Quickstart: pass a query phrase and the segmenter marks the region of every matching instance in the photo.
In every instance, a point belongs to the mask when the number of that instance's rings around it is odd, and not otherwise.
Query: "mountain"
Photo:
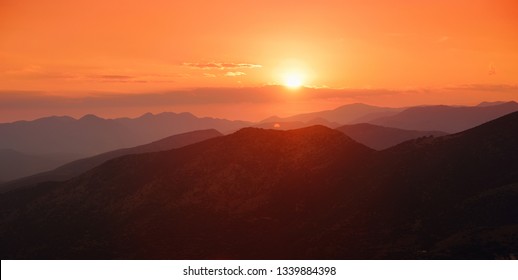
[[[90,157],[73,161],[68,163],[53,170],[37,174],[24,178],[13,181],[0,184],[0,192],[3,192],[23,187],[27,187],[48,181],[64,181],[87,171],[111,159],[126,155],[146,153],[162,151],[178,148],[206,140],[212,138],[222,136],[218,131],[211,129],[189,132],[171,136],[151,143],[135,147],[116,150]]]
[[[384,117],[369,121],[369,123],[384,126],[412,130],[429,130],[444,131],[450,133],[456,133],[473,127],[513,112],[518,111],[518,103],[512,101],[501,104],[491,105],[487,104],[483,106],[465,107],[457,107],[440,105],[438,106],[432,106],[412,107],[392,116]]]
[[[0,182],[12,180],[52,169],[65,163],[81,157],[80,155],[60,154],[32,155],[25,154],[11,149],[0,149]]]
[[[4,259],[297,259],[475,259],[512,258],[518,251],[518,218],[517,205],[518,163],[518,113],[512,113],[469,130],[441,137],[413,139],[379,152],[360,144],[339,131],[320,126],[287,131],[246,128],[230,135],[215,138],[174,150],[118,157],[65,182],[49,182],[30,188],[11,191],[0,195],[0,256]]]
[[[507,103],[506,101],[495,101],[493,102],[482,102],[477,105],[479,107],[483,107],[490,106],[499,105]]]
[[[372,116],[391,115],[404,110],[401,108],[393,108],[372,106],[360,103],[355,103],[342,106],[335,109],[309,113],[295,115],[290,117],[282,118],[275,116],[266,119],[262,121],[267,123],[278,122],[295,122],[293,121],[308,122],[317,119],[324,119],[330,122],[341,124],[347,124],[356,122],[357,119],[363,118],[364,123],[371,120]]]
[[[155,114],[147,113],[138,118],[133,119],[127,118],[114,119],[119,123],[131,129],[136,134],[144,138],[139,144],[146,143],[172,135],[198,130],[214,129],[222,132],[235,131],[241,128],[253,125],[253,123],[244,121],[236,120],[232,121],[224,119],[205,117],[199,117],[187,112],[181,113],[163,112],[165,113]]]
[[[279,246],[289,239],[295,225],[305,213],[316,221],[330,210],[325,208],[317,213],[306,212],[322,202],[326,195],[325,184],[316,188],[322,177],[334,182],[328,173],[339,168],[356,168],[358,160],[373,154],[372,150],[357,143],[341,133],[322,126],[316,126],[298,130],[284,131],[245,128],[231,135],[212,139],[179,149],[156,153],[123,156],[109,161],[81,175],[63,183],[45,183],[33,188],[6,193],[0,196],[0,218],[1,254],[3,258],[232,258],[243,256],[263,257],[272,249],[279,255],[290,254]],[[352,173],[344,171],[343,177]]]
[[[341,124],[330,122],[321,118],[317,118],[306,122],[298,121],[289,121],[283,122],[285,121],[275,122],[262,122],[253,126],[254,127],[259,128],[270,129],[289,130],[302,128],[315,125],[322,125],[331,128],[339,127]]]
[[[431,136],[435,137],[447,135],[448,133],[437,131],[424,131],[406,130],[394,128],[379,126],[366,123],[361,123],[359,124],[345,125],[335,129],[344,133],[353,139],[371,148],[378,150],[382,150],[412,139],[423,137]]]
[[[163,113],[155,115],[148,113],[140,117],[136,118],[103,119],[93,115],[87,115],[77,120],[70,117],[50,117],[29,121],[22,121],[0,124],[0,149],[11,149],[28,154],[49,154],[53,153],[80,154],[89,156],[117,149],[140,145],[172,135],[196,130],[213,129],[220,131],[227,131],[236,130],[250,125],[248,122],[209,118],[199,118],[189,113]]]
[[[518,136],[518,111],[463,132],[436,138],[425,138],[409,141],[379,153],[378,164],[373,164],[373,168],[378,169],[382,167],[387,169],[377,179],[377,187],[370,190],[377,193],[377,200],[371,201],[377,205],[384,205],[384,209],[393,209],[392,217],[385,215],[383,219],[385,223],[391,223],[399,228],[394,234],[401,236],[391,241],[401,245],[399,251],[409,250],[405,247],[410,241],[420,247],[414,251],[418,253],[412,257],[477,259],[512,258],[518,251],[518,212],[515,206],[517,202],[516,187],[518,180],[518,147],[515,143]]]
[[[135,140],[135,135],[126,127],[113,120],[105,120],[91,115],[87,115],[82,118],[77,120],[70,117],[51,117],[43,118],[32,121],[20,121],[12,123],[6,123],[0,124],[0,148],[7,149],[12,149],[29,154],[64,153],[90,155],[130,145]]]

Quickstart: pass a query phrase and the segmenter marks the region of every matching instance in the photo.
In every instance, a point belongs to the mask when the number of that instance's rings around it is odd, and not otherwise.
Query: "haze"
[[[0,5],[0,122],[62,114],[77,116],[93,113],[106,117],[137,116],[146,112],[189,111],[199,115],[233,119],[258,120],[274,114],[287,115],[333,108],[343,104],[361,102],[381,106],[405,106],[425,104],[456,104],[473,105],[482,101],[517,100],[518,58],[518,4],[511,0],[451,1],[245,1],[127,1],[3,0]],[[294,77],[304,88],[285,89],[286,77]]]

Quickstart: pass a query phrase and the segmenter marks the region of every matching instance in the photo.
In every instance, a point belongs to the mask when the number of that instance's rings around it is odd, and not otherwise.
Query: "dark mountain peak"
[[[337,135],[336,131],[323,125],[313,125],[307,127],[284,131],[280,130],[260,128],[254,127],[249,127],[243,128],[236,132],[235,135],[262,135],[266,136],[270,135],[291,134],[307,135],[316,134],[320,134]]]
[[[481,136],[493,137],[495,133],[508,135],[511,134],[518,134],[518,111],[517,111],[503,116],[488,122],[467,130],[453,135],[452,136],[464,135],[471,134],[478,134]]]
[[[376,119],[369,122],[374,124],[404,129],[415,130],[430,130],[445,131],[451,133],[459,132],[476,126],[518,110],[518,103],[514,102],[508,102],[506,103],[490,106],[450,106],[444,105],[422,106],[409,108],[397,114],[390,116]]]
[[[260,121],[260,123],[264,123],[277,122],[282,120],[283,119],[276,115],[272,115],[274,116],[271,116],[267,118]]]
[[[193,114],[189,112],[182,112],[178,114],[180,116],[194,118],[195,118],[197,117]]]
[[[375,108],[375,106],[370,105],[362,103],[350,103],[352,104],[348,104],[340,106],[334,109],[334,111],[336,111],[346,109],[356,108],[360,109],[361,108]]]
[[[518,103],[514,101],[508,101],[510,102],[505,102],[501,104],[496,104],[493,106],[505,107],[518,108]]]
[[[139,117],[140,118],[148,119],[154,117],[155,115],[149,112],[146,113]]]
[[[509,103],[514,101],[507,102],[509,101],[497,101],[489,102],[485,101],[483,102],[482,102],[475,106],[479,107],[483,107],[499,105],[506,103]]]
[[[83,121],[100,121],[104,120],[104,119],[97,116],[93,114],[87,114],[85,115],[78,120]]]
[[[492,146],[496,143],[499,143],[501,148],[512,145],[518,137],[518,111],[498,118],[470,129],[457,133],[435,138],[431,137],[423,137],[405,142],[390,149],[396,152],[407,151],[413,151],[417,148],[424,148],[429,149],[433,146],[445,145],[455,147],[450,149],[453,151],[468,149],[480,153],[484,150],[494,152],[498,149]]]
[[[370,152],[371,149],[357,142],[348,136],[338,131],[322,125],[314,125],[307,127],[289,130],[265,129],[252,127],[248,128],[244,128],[235,133],[228,136],[226,136],[233,140],[229,140],[228,145],[272,145],[278,145],[287,147],[291,149],[296,149],[301,150],[301,153],[306,153],[305,149],[309,150],[333,150],[336,152],[346,149],[351,149],[363,153]]]
[[[189,112],[182,112],[178,113],[174,112],[164,112],[154,115],[151,116],[155,117],[160,118],[170,118],[189,119],[198,119],[196,116]]]
[[[336,130],[340,131],[351,137],[351,138],[372,148],[379,150],[383,150],[409,140],[414,139],[431,136],[437,137],[447,135],[447,133],[439,131],[428,131],[408,130],[376,125],[365,123],[360,123],[358,124],[346,125],[336,128]]]

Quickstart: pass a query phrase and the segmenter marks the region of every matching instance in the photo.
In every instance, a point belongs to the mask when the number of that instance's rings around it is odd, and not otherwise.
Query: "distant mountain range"
[[[204,130],[189,132],[172,136],[147,144],[131,148],[126,148],[108,152],[94,156],[73,161],[63,165],[53,170],[40,173],[10,182],[0,183],[0,193],[11,190],[35,185],[39,183],[50,181],[64,181],[81,174],[109,160],[125,155],[146,153],[163,151],[178,148],[223,135],[221,133],[212,129],[210,130]]]
[[[412,107],[404,110],[394,115],[379,118],[369,121],[369,123],[390,127],[412,130],[431,130],[444,131],[450,133],[456,133],[473,127],[513,112],[518,111],[518,103],[512,101],[504,103],[499,102],[495,103],[482,103],[478,106],[468,107],[464,107],[446,106],[442,105],[438,106],[432,106]]]
[[[293,116],[282,118],[275,116],[270,117],[262,121],[262,123],[283,122],[308,122],[317,119],[324,119],[330,122],[341,124],[345,124],[361,122],[368,122],[372,119],[387,115],[391,115],[403,110],[405,108],[396,108],[380,107],[359,103],[355,103],[342,106],[335,109],[309,113],[295,115]]]
[[[346,125],[335,128],[357,141],[371,148],[378,150],[383,150],[409,140],[418,138],[431,136],[435,137],[447,135],[448,133],[437,131],[424,131],[406,130],[386,127],[366,123]]]
[[[227,132],[232,132],[244,127],[251,126],[252,123],[241,121],[233,121],[211,118],[199,118],[189,113],[163,113],[155,115],[148,113],[140,117],[132,119],[128,118],[108,119],[100,118],[94,115],[86,115],[79,119],[68,117],[48,117],[30,121],[21,121],[0,124],[0,181],[9,181],[53,169],[73,160],[92,156],[119,149],[141,145],[173,135],[197,130],[212,129]]]
[[[87,115],[77,120],[70,117],[49,117],[31,121],[22,121],[0,124],[0,149],[12,149],[27,154],[41,154],[60,153],[79,154],[88,156],[102,153],[117,149],[140,145],[173,135],[196,130],[213,129],[220,131],[234,131],[240,128],[253,125],[248,122],[209,118],[199,118],[189,113],[163,113],[155,115],[149,113],[137,118],[104,119],[93,115]]]
[[[251,127],[270,128],[279,130],[296,129],[318,124],[337,129],[344,124],[356,125],[340,129],[356,140],[370,147],[380,150],[413,138],[428,135],[441,136],[444,132],[452,133],[467,129],[511,112],[518,110],[518,104],[514,102],[500,102],[483,102],[474,107],[436,106],[425,106],[406,108],[392,108],[380,107],[363,104],[349,104],[331,110],[302,114],[286,118],[272,117],[258,123],[209,118],[199,118],[189,113],[163,113],[155,115],[149,113],[137,118],[102,119],[94,115],[87,115],[77,120],[70,117],[49,117],[35,120],[0,124],[0,172],[0,181],[9,181],[53,169],[67,162],[119,149],[142,145],[172,135],[200,129],[215,129],[226,134],[234,132],[243,127]],[[368,122],[372,125],[360,124]]]
[[[513,113],[460,133],[439,137],[426,137],[407,141],[391,148],[378,152],[355,141],[341,132],[321,126],[286,131],[246,128],[230,135],[214,138],[181,148],[167,151],[117,157],[65,182],[50,182],[0,195],[0,254],[3,259],[295,259],[478,259],[511,258],[518,252],[518,144],[518,113]]]

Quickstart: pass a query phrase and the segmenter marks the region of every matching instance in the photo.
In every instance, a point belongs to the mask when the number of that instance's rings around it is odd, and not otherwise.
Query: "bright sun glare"
[[[297,73],[288,73],[290,74],[286,74],[284,78],[284,84],[286,87],[293,88],[297,88],[301,86],[302,86],[303,80],[301,75]]]

